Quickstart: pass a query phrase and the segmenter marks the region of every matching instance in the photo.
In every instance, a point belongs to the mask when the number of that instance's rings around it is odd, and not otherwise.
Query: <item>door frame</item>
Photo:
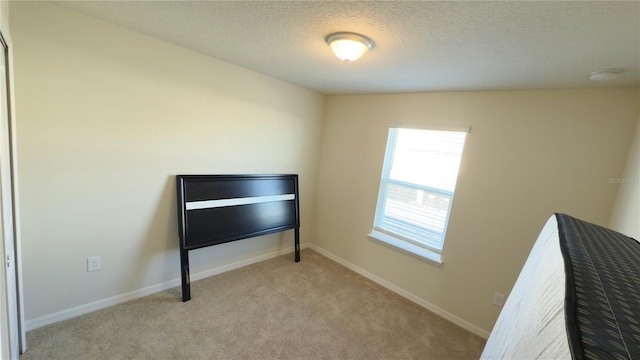
[[[5,290],[7,308],[9,355],[11,359],[18,359],[19,354],[26,352],[26,333],[25,328],[22,277],[22,265],[18,215],[17,166],[14,101],[13,92],[14,87],[12,53],[12,47],[0,29],[0,47],[5,63],[5,75],[4,84],[0,84],[6,91],[6,123],[0,123],[0,144],[7,142],[6,146],[2,146],[1,150],[7,149],[9,154],[3,155],[0,151],[0,212],[2,216],[2,223],[0,227],[2,242],[3,256],[2,260],[3,270],[11,267],[10,271],[3,271],[3,283]],[[7,248],[11,253],[6,254]]]

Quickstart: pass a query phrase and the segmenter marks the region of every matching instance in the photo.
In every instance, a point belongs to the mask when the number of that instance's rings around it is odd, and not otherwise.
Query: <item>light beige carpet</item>
[[[293,255],[282,256],[192,283],[192,301],[181,303],[179,287],[123,304],[31,331],[27,334],[28,350],[20,359],[328,359],[478,359],[484,345],[484,340],[315,252],[308,249],[302,252],[302,261],[294,264]]]

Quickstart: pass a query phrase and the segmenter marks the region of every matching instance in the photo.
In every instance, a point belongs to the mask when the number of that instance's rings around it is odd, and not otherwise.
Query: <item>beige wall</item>
[[[607,183],[607,177],[621,172],[638,116],[638,91],[634,89],[484,92],[349,96],[329,96],[327,100],[314,224],[314,244],[450,313],[487,331],[491,330],[500,309],[492,305],[493,291],[508,294],[541,228],[554,212],[562,212],[606,226],[615,198],[615,188]],[[395,124],[414,126],[472,126],[465,147],[443,255],[444,266],[440,268],[368,239],[373,221],[388,126]]]
[[[16,63],[16,96],[18,112],[18,142],[26,311],[27,320],[179,278],[175,174],[300,173],[302,225],[301,242],[310,242],[318,151],[325,96],[70,11],[49,3],[16,2],[11,4]],[[192,273],[293,246],[293,232],[286,232],[191,252]],[[97,255],[102,257],[102,270],[95,272],[86,272],[86,257]]]
[[[640,239],[640,113],[639,113],[633,141],[626,158],[627,159],[625,168],[621,175],[614,174],[612,177],[614,179],[613,186],[617,186],[618,190],[615,205],[611,215],[609,226],[613,229],[632,237],[636,239]],[[640,104],[640,93],[638,99],[638,104]]]

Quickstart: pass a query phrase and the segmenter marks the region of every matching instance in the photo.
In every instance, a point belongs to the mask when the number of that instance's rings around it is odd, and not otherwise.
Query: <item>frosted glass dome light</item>
[[[325,40],[339,59],[347,62],[356,61],[365,54],[368,50],[373,48],[375,44],[372,40],[360,34],[348,32],[336,32],[328,35]]]

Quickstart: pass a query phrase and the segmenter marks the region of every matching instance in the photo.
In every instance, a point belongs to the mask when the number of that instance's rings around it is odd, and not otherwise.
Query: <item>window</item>
[[[441,256],[460,163],[467,130],[425,130],[398,128],[390,128],[388,138],[373,229],[371,237],[441,264]]]

